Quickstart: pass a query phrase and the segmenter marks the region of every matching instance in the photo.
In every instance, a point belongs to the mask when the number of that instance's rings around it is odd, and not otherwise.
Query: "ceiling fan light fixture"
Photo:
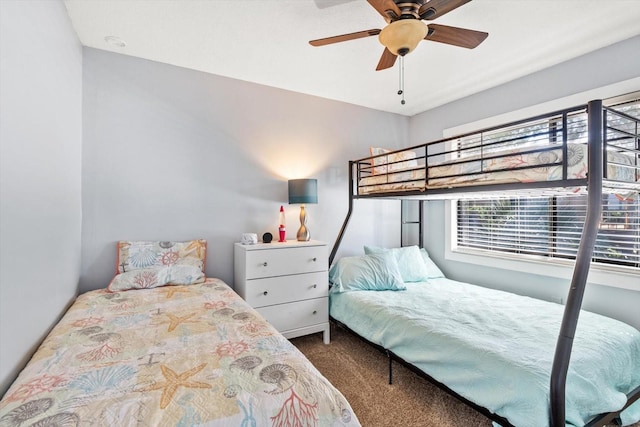
[[[414,50],[420,41],[424,39],[428,31],[428,27],[422,21],[415,19],[400,19],[386,26],[379,34],[379,42],[393,53],[402,56]]]

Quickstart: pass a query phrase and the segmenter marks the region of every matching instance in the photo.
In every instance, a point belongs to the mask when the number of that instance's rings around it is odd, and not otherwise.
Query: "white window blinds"
[[[552,258],[575,258],[579,243],[586,213],[587,195],[539,198],[515,198],[491,200],[458,200],[457,241],[459,248],[471,248],[484,251],[534,255]],[[640,268],[640,201],[637,197],[633,199],[621,199],[614,195],[603,195],[603,214],[594,252],[593,260],[600,263],[615,264]]]

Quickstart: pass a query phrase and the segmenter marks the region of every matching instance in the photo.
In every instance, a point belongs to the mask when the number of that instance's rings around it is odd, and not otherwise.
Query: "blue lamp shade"
[[[288,181],[288,190],[289,204],[318,204],[317,191],[317,179],[295,179]]]

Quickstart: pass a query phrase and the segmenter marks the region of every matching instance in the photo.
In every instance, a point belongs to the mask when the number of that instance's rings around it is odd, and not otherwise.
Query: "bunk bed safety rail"
[[[586,106],[580,106],[482,130],[372,156],[354,161],[356,180],[355,197],[405,197],[412,194],[424,198],[437,198],[457,192],[477,192],[513,190],[545,188],[565,193],[579,187],[584,188],[587,184],[588,159],[587,128],[588,124]],[[604,109],[608,137],[603,143],[604,153],[604,177],[609,183],[606,188],[639,189],[638,119],[622,112]],[[500,189],[493,185],[504,185]]]

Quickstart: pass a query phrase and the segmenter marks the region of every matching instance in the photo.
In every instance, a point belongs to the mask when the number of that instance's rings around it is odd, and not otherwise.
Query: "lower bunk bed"
[[[393,258],[370,255],[342,258],[335,263],[331,272],[330,314],[332,319],[389,354],[391,358],[408,363],[440,385],[444,385],[467,403],[472,402],[500,425],[539,427],[549,425],[549,385],[555,345],[564,309],[562,305],[448,279],[431,264],[430,273],[419,282],[402,282],[408,268],[417,269],[408,258],[416,260],[415,254],[408,254],[419,249],[415,246],[391,250],[405,267],[400,269]],[[566,401],[566,426],[584,426],[599,414],[619,411],[627,405],[628,395],[640,386],[640,332],[627,324],[593,313],[582,311],[574,342],[572,356],[567,378]],[[619,414],[624,426],[640,421],[640,400]]]
[[[120,272],[107,288],[81,294],[47,337],[0,402],[0,426],[7,426],[135,426],[303,426],[360,426],[348,402],[291,343],[280,334],[220,279],[204,278],[202,264],[197,258],[204,260],[203,246],[196,247],[199,257],[184,256],[194,245],[165,242],[149,245],[128,244],[119,246],[127,259],[119,258]],[[144,266],[149,260],[169,263],[165,266]]]

